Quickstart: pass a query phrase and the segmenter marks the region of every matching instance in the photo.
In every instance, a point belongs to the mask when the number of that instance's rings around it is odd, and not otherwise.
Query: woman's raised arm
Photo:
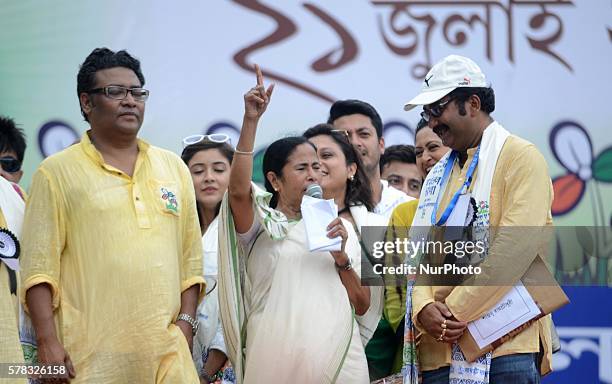
[[[274,83],[266,90],[263,84],[263,76],[259,67],[255,64],[255,70],[257,78],[257,85],[249,90],[244,96],[245,109],[242,127],[231,167],[230,181],[228,189],[229,201],[234,221],[236,232],[245,233],[250,229],[254,219],[254,213],[252,204],[251,187],[254,147],[257,127],[259,120],[267,108],[274,88]]]

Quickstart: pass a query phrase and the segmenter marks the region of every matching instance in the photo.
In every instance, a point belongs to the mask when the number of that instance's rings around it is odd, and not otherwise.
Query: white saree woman
[[[361,286],[358,271],[360,252],[358,240],[350,224],[337,217],[328,227],[328,237],[342,237],[342,250],[335,252],[308,252],[305,227],[301,217],[300,204],[307,186],[317,182],[320,175],[318,158],[314,146],[301,136],[280,139],[268,147],[263,162],[267,193],[260,190],[251,182],[253,164],[252,153],[258,121],[267,107],[273,88],[264,89],[261,73],[257,67],[258,85],[245,94],[245,112],[243,124],[232,167],[228,194],[222,203],[219,233],[220,246],[219,287],[221,314],[228,353],[236,372],[237,383],[368,383],[367,363],[354,314],[364,314],[369,308],[370,289]]]

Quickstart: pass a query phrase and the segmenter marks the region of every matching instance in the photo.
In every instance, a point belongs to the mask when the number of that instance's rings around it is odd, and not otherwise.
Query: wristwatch
[[[346,263],[347,264],[341,265],[336,264],[338,263],[334,263],[336,268],[338,272],[343,271],[349,271],[352,269],[352,265],[350,259],[351,258],[349,258]]]
[[[186,322],[191,325],[192,329],[193,335],[195,335],[199,327],[199,322],[193,318],[193,317],[188,314],[184,313],[180,313],[177,318],[177,321],[181,320]]]

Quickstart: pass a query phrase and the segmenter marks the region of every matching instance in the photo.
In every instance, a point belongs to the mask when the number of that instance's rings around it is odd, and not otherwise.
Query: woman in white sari
[[[327,228],[329,238],[342,237],[342,250],[333,252],[309,252],[304,223],[301,219],[300,203],[307,187],[319,181],[320,165],[314,146],[302,137],[285,138],[272,143],[265,152],[263,163],[267,194],[251,183],[253,163],[252,154],[258,121],[266,109],[272,92],[272,86],[265,90],[261,73],[256,66],[258,84],[245,94],[245,113],[240,137],[233,162],[228,193],[221,206],[220,247],[220,307],[228,353],[236,372],[237,382],[252,383],[368,383],[367,363],[354,314],[364,314],[369,306],[370,289],[361,286],[358,272],[360,252],[357,237],[349,223],[339,218],[332,221]]]

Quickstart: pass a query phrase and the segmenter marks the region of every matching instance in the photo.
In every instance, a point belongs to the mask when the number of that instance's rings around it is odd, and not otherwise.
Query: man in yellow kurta
[[[80,68],[77,87],[82,113],[91,126],[78,143],[43,161],[33,178],[24,221],[21,298],[30,314],[37,334],[38,358],[41,363],[65,364],[73,378],[71,383],[199,383],[189,350],[195,331],[192,326],[199,294],[203,291],[201,240],[190,173],[180,159],[170,152],[151,146],[136,137],[142,123],[147,95],[139,62],[124,51],[114,52],[102,47],[93,51]]]
[[[437,165],[450,169],[446,184],[437,177],[431,178],[432,170],[421,194],[421,201],[433,190],[429,186],[442,185],[433,215],[431,225],[444,225],[443,213],[452,212],[452,199],[457,191],[472,193],[480,178],[489,178],[490,192],[485,198],[486,204],[477,206],[475,217],[486,211],[489,226],[500,231],[490,239],[488,256],[481,265],[487,273],[477,278],[472,286],[415,286],[412,298],[412,321],[422,334],[418,347],[418,355],[424,383],[448,383],[452,346],[463,332],[467,332],[466,323],[477,319],[499,302],[532,264],[543,262],[540,248],[534,243],[518,237],[528,226],[533,234],[551,224],[552,186],[544,158],[532,143],[510,134],[489,116],[495,107],[494,94],[478,66],[468,58],[451,55],[434,66],[426,76],[421,94],[406,104],[406,110],[424,104],[422,116],[432,128],[453,151],[448,157],[457,161]],[[537,383],[541,374],[547,374],[551,369],[550,315],[535,322],[525,330],[493,351],[488,374],[490,383]],[[517,279],[513,281],[504,280],[505,286],[494,286],[494,279],[511,270]],[[499,140],[492,139],[485,144],[483,139],[487,134],[496,136]],[[473,161],[478,149],[481,161]],[[413,225],[419,220],[420,204]],[[483,153],[490,153],[484,161]],[[478,164],[470,171],[472,164]]]

